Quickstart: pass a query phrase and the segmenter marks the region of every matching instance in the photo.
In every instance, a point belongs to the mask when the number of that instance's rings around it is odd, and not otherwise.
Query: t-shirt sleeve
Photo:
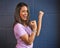
[[[20,37],[26,34],[27,34],[27,33],[21,24],[17,24],[16,26],[15,24],[14,31],[19,37]]]

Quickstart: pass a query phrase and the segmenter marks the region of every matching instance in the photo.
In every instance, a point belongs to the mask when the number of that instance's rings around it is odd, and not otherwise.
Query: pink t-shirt
[[[17,40],[16,48],[33,48],[33,43],[30,45],[25,44],[24,41],[21,40],[20,37],[26,34],[31,35],[32,31],[29,26],[26,27],[19,23],[17,23],[14,27],[14,34]]]

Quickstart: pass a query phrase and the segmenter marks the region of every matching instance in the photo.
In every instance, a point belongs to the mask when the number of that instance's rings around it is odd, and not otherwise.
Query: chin
[[[27,21],[26,19],[25,21]]]
[[[25,19],[21,19],[25,21],[28,19],[23,18]]]
[[[23,19],[26,20],[28,19]]]

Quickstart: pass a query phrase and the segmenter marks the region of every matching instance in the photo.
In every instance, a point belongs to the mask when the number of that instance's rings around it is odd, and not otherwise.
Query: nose
[[[29,14],[26,12],[23,14],[26,16]]]

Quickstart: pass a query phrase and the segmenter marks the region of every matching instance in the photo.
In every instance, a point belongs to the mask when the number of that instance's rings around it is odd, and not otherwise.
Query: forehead
[[[28,7],[27,6],[23,6],[22,5],[21,10],[28,10]]]

